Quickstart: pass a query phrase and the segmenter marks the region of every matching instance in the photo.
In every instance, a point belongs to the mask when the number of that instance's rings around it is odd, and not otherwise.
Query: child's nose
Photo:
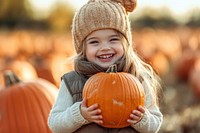
[[[102,50],[106,51],[111,49],[111,47],[107,44],[109,43],[103,43],[101,49]]]

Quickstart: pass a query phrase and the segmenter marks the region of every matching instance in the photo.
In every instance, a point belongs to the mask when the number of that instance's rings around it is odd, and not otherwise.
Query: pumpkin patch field
[[[71,34],[67,32],[65,33],[57,33],[35,30],[11,30],[13,31],[2,30],[0,33],[0,133],[27,133],[31,132],[36,133],[49,133],[51,132],[47,124],[47,118],[51,108],[56,98],[59,89],[60,79],[63,74],[72,70],[73,70],[73,62],[72,58],[75,53],[72,43]],[[162,79],[162,92],[160,102],[160,108],[164,116],[164,120],[159,133],[196,133],[200,131],[200,28],[183,27],[163,28],[145,28],[135,29],[132,31],[133,37],[133,47],[137,52],[140,57],[148,63],[152,65],[154,69]],[[100,80],[101,76],[97,79]]]

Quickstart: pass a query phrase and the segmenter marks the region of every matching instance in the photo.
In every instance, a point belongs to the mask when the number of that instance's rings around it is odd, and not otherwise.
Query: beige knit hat
[[[72,31],[73,43],[75,47],[76,52],[80,54],[82,46],[83,41],[88,35],[94,31],[107,28],[112,29],[114,29],[122,33],[125,37],[131,46],[132,44],[132,40],[130,24],[128,17],[128,12],[132,12],[135,9],[136,5],[136,0],[89,0],[87,4],[86,4],[75,14],[72,25]]]

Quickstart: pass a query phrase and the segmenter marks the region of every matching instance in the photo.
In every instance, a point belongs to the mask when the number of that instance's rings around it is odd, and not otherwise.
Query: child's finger
[[[101,120],[94,120],[94,122],[98,124],[102,124],[104,122]]]
[[[102,120],[103,119],[102,115],[97,115],[90,117],[94,120]]]
[[[137,120],[141,117],[133,114],[132,115],[131,113],[130,118],[133,120]]]
[[[140,117],[144,114],[143,113],[137,110],[133,110],[132,113],[138,117]]]
[[[145,108],[141,106],[138,106],[138,110],[143,113],[145,113]]]
[[[101,113],[101,110],[99,109],[98,109],[91,111],[90,114],[93,115],[97,115]]]
[[[131,124],[136,124],[138,122],[136,120],[128,119],[127,122]]]
[[[89,108],[88,106],[88,111],[92,111],[98,108],[98,104],[95,104],[91,105]]]

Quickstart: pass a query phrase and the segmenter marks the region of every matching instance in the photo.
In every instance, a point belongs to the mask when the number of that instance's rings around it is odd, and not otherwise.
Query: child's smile
[[[111,61],[113,56],[115,55],[113,54],[107,54],[103,55],[97,56],[99,59],[100,60],[103,62],[107,62]]]

